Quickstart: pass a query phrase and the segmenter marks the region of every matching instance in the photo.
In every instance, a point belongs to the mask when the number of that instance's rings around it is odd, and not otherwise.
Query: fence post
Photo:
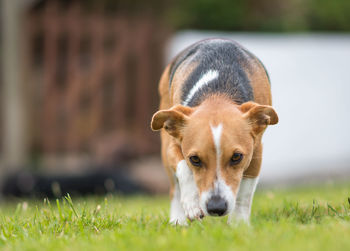
[[[25,92],[23,88],[21,76],[21,43],[20,45],[21,24],[22,6],[21,1],[5,0],[1,0],[2,36],[2,89],[0,92],[0,99],[2,103],[3,127],[2,152],[2,159],[3,165],[7,168],[17,168],[23,165],[27,159],[27,145],[25,101]],[[0,172],[3,173],[8,170],[1,169]]]

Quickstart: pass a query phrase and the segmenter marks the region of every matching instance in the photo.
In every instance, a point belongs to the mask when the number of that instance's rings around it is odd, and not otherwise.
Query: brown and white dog
[[[278,117],[271,105],[271,96],[269,78],[263,65],[256,57],[234,41],[222,39],[207,39],[199,42],[184,50],[167,66],[160,80],[159,91],[161,99],[160,104],[160,110],[153,115],[151,126],[152,130],[161,130],[162,151],[162,160],[170,178],[171,186],[170,194],[172,198],[170,217],[170,223],[186,225],[188,220],[200,219],[206,215],[219,216],[229,215],[229,222],[238,219],[248,222],[252,200],[258,180],[262,158],[262,147],[261,138],[267,126],[278,123]]]

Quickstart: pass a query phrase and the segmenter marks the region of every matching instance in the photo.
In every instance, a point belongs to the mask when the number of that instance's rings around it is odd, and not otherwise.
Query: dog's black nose
[[[214,196],[210,198],[207,204],[207,210],[210,215],[215,216],[221,216],[225,214],[227,210],[227,203],[224,199],[219,196]]]

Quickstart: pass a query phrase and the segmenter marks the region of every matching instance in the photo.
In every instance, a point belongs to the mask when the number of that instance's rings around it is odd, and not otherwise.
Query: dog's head
[[[261,136],[268,125],[276,124],[278,121],[278,117],[272,106],[260,105],[250,101],[239,106],[234,104],[230,105],[219,100],[210,102],[203,102],[200,106],[193,108],[177,105],[168,110],[161,110],[154,114],[151,126],[153,130],[157,130],[164,129],[177,140],[182,150],[183,157],[192,171],[199,192],[201,208],[206,215],[217,215],[222,216],[232,212],[235,206],[236,196],[243,173],[248,167],[252,159],[253,151],[256,142],[260,141]]]

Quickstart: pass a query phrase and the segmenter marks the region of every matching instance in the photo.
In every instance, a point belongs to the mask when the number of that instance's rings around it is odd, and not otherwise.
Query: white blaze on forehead
[[[207,84],[211,81],[217,78],[219,74],[217,70],[210,70],[202,76],[192,88],[186,98],[186,100],[182,103],[185,107],[189,103],[197,91]]]
[[[202,207],[206,204],[210,197],[214,195],[218,195],[223,198],[227,203],[228,207],[226,212],[230,213],[232,212],[235,206],[235,197],[230,187],[229,187],[221,176],[221,160],[222,156],[221,141],[223,126],[224,125],[220,124],[219,125],[215,127],[211,125],[211,129],[213,137],[213,141],[215,146],[216,152],[216,168],[217,178],[214,182],[214,186],[213,190],[205,192],[202,197],[201,199],[201,203]]]
[[[213,135],[213,139],[216,151],[216,156],[217,168],[217,172],[220,173],[220,164],[221,152],[221,148],[220,144],[222,132],[223,127],[222,124],[220,124],[216,127],[211,126],[211,130]]]

